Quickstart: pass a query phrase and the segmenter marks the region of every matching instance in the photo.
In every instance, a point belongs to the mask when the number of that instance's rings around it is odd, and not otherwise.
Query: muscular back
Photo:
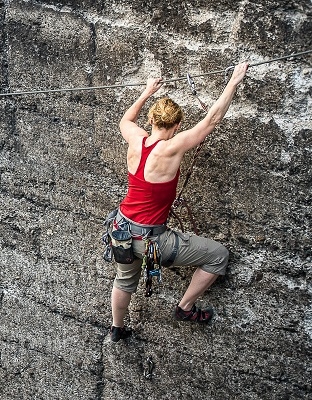
[[[166,182],[172,180],[175,176],[179,168],[181,160],[181,156],[177,153],[174,153],[171,144],[171,139],[166,140],[160,140],[147,158],[144,173],[145,180],[156,183],[159,182]],[[134,136],[129,141],[129,146],[127,156],[128,171],[133,174],[135,174],[137,170],[141,157],[142,141],[144,136]],[[150,146],[158,140],[146,134],[146,146]]]

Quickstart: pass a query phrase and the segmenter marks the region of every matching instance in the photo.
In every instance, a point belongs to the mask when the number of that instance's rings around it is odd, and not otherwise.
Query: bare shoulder
[[[210,133],[213,129],[213,127],[205,129],[205,134],[201,134],[202,131],[199,123],[194,127],[190,129],[177,133],[171,140],[171,150],[174,152],[179,153],[183,155],[185,153],[189,150],[196,147],[198,145],[204,140],[208,133]]]
[[[147,136],[148,136],[148,133],[143,129],[133,122],[129,121],[127,121],[122,124],[120,124],[120,130],[123,137],[128,143],[138,140],[142,140],[142,137]]]
[[[172,138],[165,141],[161,144],[162,147],[159,146],[159,150],[161,150],[168,156],[173,156],[178,154],[181,156],[189,149],[190,144],[188,143],[186,131],[184,131],[177,134],[173,137]]]
[[[133,134],[129,135],[127,141],[129,145],[129,148],[136,149],[140,150],[141,152],[142,141],[144,137],[148,137],[148,133],[142,129],[141,130],[140,132],[133,132]]]

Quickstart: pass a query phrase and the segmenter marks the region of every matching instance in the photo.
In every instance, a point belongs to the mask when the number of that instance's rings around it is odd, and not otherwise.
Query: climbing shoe
[[[174,316],[176,320],[181,321],[186,321],[195,322],[203,324],[207,323],[212,319],[213,315],[213,310],[210,306],[205,309],[196,308],[195,303],[190,311],[185,311],[182,309],[177,305],[174,312]]]
[[[111,327],[110,331],[111,341],[116,342],[117,342],[121,339],[125,339],[132,335],[132,330],[130,329],[126,329],[124,326],[123,328],[119,327],[111,326]]]

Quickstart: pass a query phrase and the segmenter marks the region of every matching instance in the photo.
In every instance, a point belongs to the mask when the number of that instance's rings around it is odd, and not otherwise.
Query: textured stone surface
[[[203,305],[209,302],[216,308],[216,316],[211,326],[203,327],[178,323],[171,318],[171,311],[188,285],[193,268],[173,268],[165,270],[163,287],[149,299],[144,298],[143,282],[133,299],[127,319],[136,332],[127,343],[111,344],[108,334],[110,324],[110,293],[114,276],[114,265],[103,262],[101,241],[103,217],[124,197],[126,189],[126,147],[118,131],[119,118],[140,92],[141,87],[135,87],[29,95],[0,98],[0,396],[2,400],[65,399],[113,400],[118,399],[243,399],[311,399],[312,314],[311,293],[311,152],[312,130],[311,119],[312,65],[311,55],[251,67],[224,121],[205,142],[184,195],[192,210],[200,233],[221,241],[230,249],[231,257],[227,275],[210,289],[200,301]],[[312,48],[312,5],[310,1],[146,1],[27,1],[0,1],[0,40],[1,92],[109,85],[120,83],[144,83],[149,75],[168,78],[209,73],[246,59],[252,64]],[[204,113],[184,81],[165,85],[158,95],[168,95],[182,105],[186,114],[184,129],[198,121]],[[220,74],[195,78],[198,96],[209,106],[222,91],[225,78]],[[152,379],[146,379],[149,356],[155,363]],[[191,151],[184,159],[181,184],[192,157]],[[185,228],[191,228],[187,215],[181,212]],[[147,122],[143,113],[139,123]]]

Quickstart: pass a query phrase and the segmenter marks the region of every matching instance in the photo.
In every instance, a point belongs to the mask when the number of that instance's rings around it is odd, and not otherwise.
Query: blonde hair
[[[178,104],[168,97],[166,97],[158,100],[150,109],[148,113],[148,118],[150,122],[160,129],[164,128],[169,129],[175,125],[181,122],[183,118],[183,114],[182,110]]]

